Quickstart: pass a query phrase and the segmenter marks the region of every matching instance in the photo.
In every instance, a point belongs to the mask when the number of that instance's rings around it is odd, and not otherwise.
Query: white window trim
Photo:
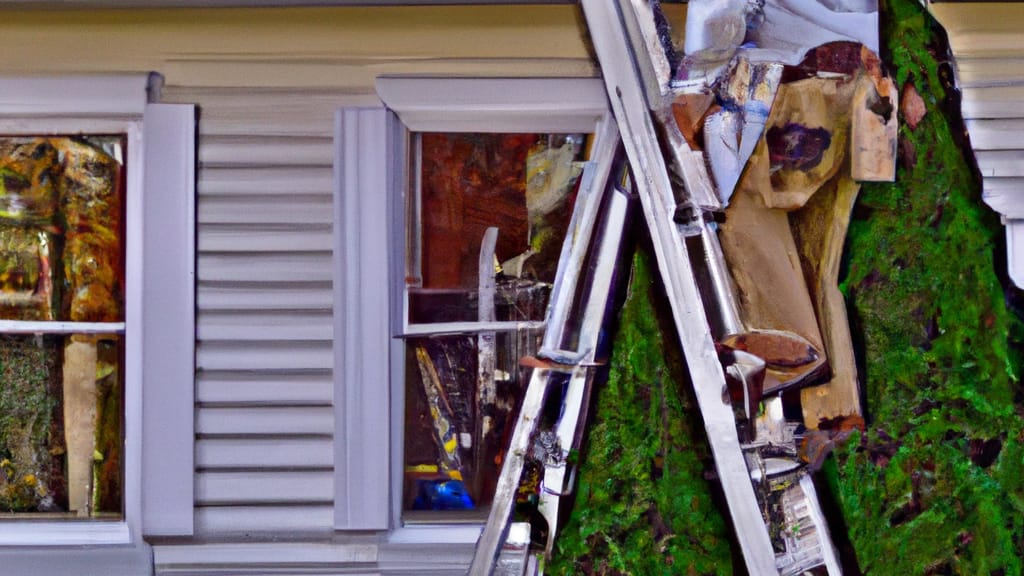
[[[191,534],[194,347],[194,112],[190,106],[154,105],[149,103],[155,80],[148,75],[118,75],[47,78],[0,78],[0,134],[122,133],[126,135],[125,379],[124,512],[122,521],[34,521],[5,520],[0,523],[0,547],[64,545],[141,544],[143,534]],[[159,466],[143,460],[143,454],[159,454]],[[176,113],[178,122],[168,122],[168,116]],[[187,114],[188,122],[183,129],[181,121]]]
[[[482,525],[401,525],[402,452],[397,442],[403,436],[404,390],[404,345],[392,337],[403,321],[390,316],[393,310],[401,310],[401,280],[404,274],[403,196],[409,179],[407,142],[409,131],[482,132],[602,132],[603,123],[610,121],[605,87],[599,78],[549,79],[378,78],[376,87],[383,107],[342,109],[336,120],[335,263],[335,394],[337,410],[335,438],[335,529],[388,530],[391,544],[475,543]]]

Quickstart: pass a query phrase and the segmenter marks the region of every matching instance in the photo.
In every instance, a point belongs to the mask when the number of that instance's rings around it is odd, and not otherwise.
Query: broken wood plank
[[[790,218],[808,282],[814,295],[814,301],[832,372],[830,381],[824,384],[804,389],[801,394],[805,425],[812,430],[823,420],[862,413],[855,360],[845,301],[837,285],[843,248],[852,210],[861,185],[842,174],[817,193],[803,209],[791,214]]]
[[[898,114],[898,93],[890,78],[880,77],[878,81],[881,88],[877,90],[873,82],[863,80],[858,83],[852,103],[851,154],[851,175],[854,180],[888,182],[895,181],[897,150]]]

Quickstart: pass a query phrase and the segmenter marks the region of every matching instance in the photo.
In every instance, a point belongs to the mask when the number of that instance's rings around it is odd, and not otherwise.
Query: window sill
[[[407,524],[390,532],[387,539],[388,544],[468,544],[475,545],[479,539],[483,528],[482,522],[472,524]]]
[[[126,522],[94,521],[30,521],[0,522],[0,546],[33,546],[90,545],[123,545],[131,543],[131,532]]]

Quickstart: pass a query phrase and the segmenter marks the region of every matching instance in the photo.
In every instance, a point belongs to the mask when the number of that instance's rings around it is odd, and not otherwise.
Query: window
[[[123,227],[124,135],[96,136],[0,136],[0,516],[5,517],[59,517],[122,518],[124,302]]]
[[[193,347],[194,111],[191,106],[151,104],[159,89],[158,77],[133,76],[0,79],[0,240],[0,405],[0,548],[9,560],[13,545],[133,544],[111,548],[107,560],[125,570],[138,565],[137,558],[110,560],[121,554],[144,554],[141,537],[145,534],[187,534],[191,532]],[[74,553],[63,560],[76,566]]]
[[[453,133],[424,132],[411,134],[412,183],[405,197],[405,239],[404,310],[405,326],[400,336],[405,337],[403,521],[436,521],[460,511],[459,518],[485,519],[530,370],[519,366],[520,358],[535,354],[541,343],[545,317],[590,138],[589,134]]]
[[[520,199],[508,208],[520,216],[492,218],[487,212],[502,213],[493,199],[482,202],[482,213],[471,226],[431,222],[435,210],[465,215],[445,202],[467,196],[466,190],[434,199],[432,187],[447,180],[444,169],[460,170],[473,182],[478,164],[516,156],[503,151],[521,149],[523,162],[507,167],[519,186],[526,186],[524,164],[560,155],[568,158],[564,169],[578,173],[590,136],[609,129],[605,91],[597,79],[378,79],[378,92],[387,108],[345,109],[339,114],[337,128],[338,199],[336,218],[339,263],[335,286],[337,439],[358,437],[368,442],[336,442],[336,528],[394,529],[391,542],[475,542],[484,516],[479,513],[463,519],[477,524],[438,527],[445,515],[413,510],[420,489],[417,481],[451,479],[437,446],[454,441],[459,458],[483,462],[475,469],[496,476],[495,453],[480,449],[481,421],[463,424],[456,435],[441,442],[441,430],[420,417],[431,403],[432,371],[463,370],[467,387],[476,387],[479,341],[493,337],[496,349],[520,345],[513,340],[540,338],[553,271],[544,261],[558,259],[558,253],[536,257],[537,247],[531,246],[530,207]],[[501,379],[516,372],[521,349],[513,354],[495,354],[495,371]],[[408,405],[420,405],[410,418],[423,428],[416,438],[425,448],[407,444],[406,397],[415,394]],[[551,197],[570,203],[577,183],[573,175]],[[502,271],[493,288],[493,305],[488,305],[486,278],[494,279],[495,261]],[[458,256],[435,265],[431,259],[458,244]],[[462,477],[469,485],[488,483],[474,471]],[[544,224],[539,217],[537,229],[565,229],[563,223]],[[476,497],[485,506],[489,497],[485,488]],[[555,251],[561,251],[561,238],[554,238]],[[455,360],[457,354],[467,354],[470,361]],[[377,479],[390,476],[387,486]],[[497,239],[487,228],[497,227]]]

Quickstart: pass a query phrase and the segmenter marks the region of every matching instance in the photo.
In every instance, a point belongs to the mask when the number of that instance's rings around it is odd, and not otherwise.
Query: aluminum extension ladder
[[[581,0],[626,157],[632,172],[632,190],[624,188],[612,169],[615,149],[610,145],[592,155],[600,170],[585,172],[581,190],[589,190],[586,209],[577,211],[560,262],[544,344],[539,354],[546,363],[533,372],[499,480],[488,522],[481,535],[469,574],[473,576],[537,574],[536,562],[528,552],[529,527],[511,521],[518,482],[536,434],[538,421],[551,386],[568,378],[562,417],[555,431],[563,453],[578,445],[594,372],[594,355],[609,299],[612,277],[626,228],[629,194],[638,195],[706,430],[715,465],[748,572],[761,575],[779,574],[775,552],[757,499],[726,387],[725,375],[709,326],[709,319],[730,331],[739,330],[740,325],[716,233],[705,220],[709,212],[721,208],[699,152],[692,152],[680,134],[663,134],[673,149],[666,158],[660,145],[656,119],[670,113],[664,68],[651,44],[658,42],[654,19],[638,17],[636,9],[648,0]],[[566,464],[556,459],[545,464],[545,483],[540,509],[550,526],[546,549],[549,553],[556,531],[561,489],[571,490],[574,479],[565,477]],[[578,347],[573,351],[561,350],[572,297],[585,269],[595,270],[586,299]],[[834,549],[823,528],[825,565],[830,576],[842,574]],[[700,286],[695,274],[694,261],[702,265],[706,285]],[[816,501],[809,477],[800,482]],[[600,248],[587,252],[587,246],[593,243]],[[606,133],[603,142],[617,142]],[[571,244],[570,235],[584,239]]]

